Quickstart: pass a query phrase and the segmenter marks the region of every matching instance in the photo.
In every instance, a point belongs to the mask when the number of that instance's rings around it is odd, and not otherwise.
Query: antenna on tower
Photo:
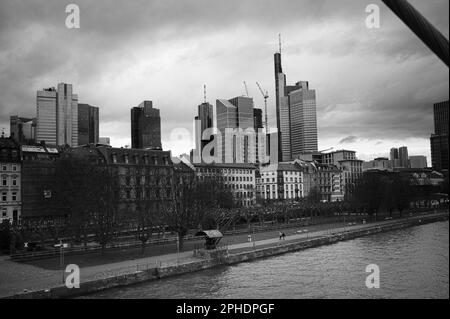
[[[280,55],[282,50],[281,49],[281,32],[279,35],[279,51]]]
[[[206,83],[204,86],[204,103],[206,104],[207,99],[206,98]]]

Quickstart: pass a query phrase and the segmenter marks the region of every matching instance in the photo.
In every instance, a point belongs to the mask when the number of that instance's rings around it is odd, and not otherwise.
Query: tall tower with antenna
[[[282,50],[280,49],[282,48],[281,43],[281,32],[279,35],[279,53],[281,56],[282,51],[281,53]]]
[[[195,133],[196,135],[195,139],[196,143],[195,148],[195,152],[199,157],[205,145],[209,143],[212,139],[208,139],[204,140],[202,135],[205,130],[213,127],[213,106],[207,102],[207,87],[204,83],[203,90],[203,103],[198,106],[198,115],[195,117],[196,123]]]
[[[207,103],[206,94],[206,84],[204,84],[204,103]]]
[[[279,47],[278,52],[274,54],[275,77],[276,99],[276,112],[278,136],[278,158],[282,161],[289,161],[304,153],[317,151],[317,127],[316,104],[316,94],[315,90],[309,88],[309,83],[306,81],[299,81],[292,85],[287,85],[286,76],[282,70],[281,59],[281,34],[279,34]]]

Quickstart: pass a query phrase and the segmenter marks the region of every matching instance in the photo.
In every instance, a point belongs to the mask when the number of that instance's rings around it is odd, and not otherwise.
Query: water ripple
[[[391,298],[449,298],[449,223],[446,221],[374,235],[270,258],[228,267],[222,267],[130,287],[110,290],[89,296],[88,298],[246,298]],[[381,288],[368,290],[365,285],[366,276],[365,269],[368,264],[377,264],[380,268]]]

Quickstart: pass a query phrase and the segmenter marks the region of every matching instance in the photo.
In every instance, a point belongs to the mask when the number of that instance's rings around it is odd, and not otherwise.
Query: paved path
[[[38,290],[61,285],[63,281],[62,270],[49,270],[30,265],[3,259],[0,262],[0,297],[6,296],[24,291],[25,289],[29,291]],[[191,262],[199,259],[193,257],[193,251],[189,251],[179,253],[143,258],[81,268],[81,282],[86,281],[114,276],[154,267],[157,265],[166,266],[171,264]],[[304,228],[293,230],[284,231],[287,236],[285,240],[280,240],[278,236],[273,238],[258,240],[258,236],[264,238],[264,234],[260,233],[252,234],[252,242],[232,244],[228,246],[229,252],[244,251],[270,246],[305,240],[312,238],[334,234],[349,230],[353,230],[366,228],[388,224],[399,220],[388,220],[367,224],[348,225],[344,227],[336,227],[336,225],[330,225],[331,228],[310,232],[296,233],[300,230],[304,230]],[[415,219],[420,219],[420,216],[409,217]]]

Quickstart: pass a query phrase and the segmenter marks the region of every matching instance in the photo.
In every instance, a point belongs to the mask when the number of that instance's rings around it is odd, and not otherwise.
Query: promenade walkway
[[[0,261],[0,297],[16,294],[26,290],[30,291],[44,289],[61,285],[63,282],[63,274],[62,270],[53,270],[45,269],[32,265],[14,262],[3,257]],[[158,266],[162,267],[175,264],[180,264],[194,261],[199,259],[194,257],[192,251],[184,251],[186,252],[175,253],[123,261],[81,268],[81,283],[84,282],[133,272]],[[252,238],[252,242],[241,242],[228,245],[229,253],[232,254],[238,252],[247,251],[260,248],[307,240],[311,238],[335,234],[353,229],[362,229],[370,227],[379,226],[393,222],[392,219],[378,222],[366,224],[342,225],[338,226],[335,224],[322,227],[318,230],[310,231],[306,228],[292,229],[285,230],[286,237],[285,240],[280,240],[277,232],[271,232],[272,238],[266,238],[268,234],[262,233],[251,234]],[[421,219],[421,215],[407,218]],[[265,238],[260,240],[257,238]]]

